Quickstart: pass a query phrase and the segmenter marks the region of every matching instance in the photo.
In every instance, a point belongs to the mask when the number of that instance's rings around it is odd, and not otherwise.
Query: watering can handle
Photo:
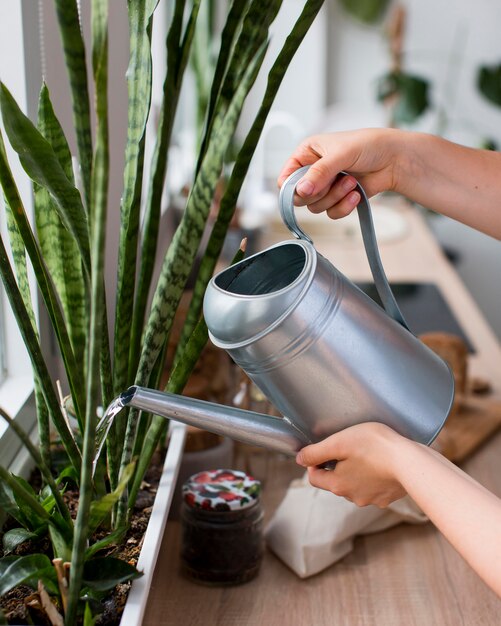
[[[384,271],[379,253],[369,200],[362,186],[357,182],[356,191],[360,192],[361,200],[357,209],[364,245],[376,288],[387,314],[409,331],[408,326],[396,301]],[[296,185],[308,170],[310,166],[303,166],[290,175],[282,185],[279,198],[279,206],[282,219],[291,232],[299,239],[303,239],[313,244],[311,239],[297,224],[294,212],[294,197]],[[340,172],[341,175],[347,175],[347,172]]]

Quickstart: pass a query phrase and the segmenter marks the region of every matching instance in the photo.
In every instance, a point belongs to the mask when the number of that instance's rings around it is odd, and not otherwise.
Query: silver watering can
[[[120,396],[122,403],[242,441],[292,455],[307,444],[318,441],[351,425],[372,421],[382,422],[407,437],[425,444],[431,443],[442,427],[450,410],[454,395],[454,379],[447,364],[410,332],[395,300],[381,264],[368,198],[359,184],[357,189],[361,196],[358,212],[365,247],[377,290],[384,305],[384,311],[314,249],[313,243],[296,223],[293,203],[295,186],[309,167],[303,167],[292,174],[282,186],[279,201],[282,219],[297,239],[279,243],[228,268],[214,276],[207,287],[204,303],[204,314],[212,342],[227,351],[284,417],[279,418],[134,386]]]

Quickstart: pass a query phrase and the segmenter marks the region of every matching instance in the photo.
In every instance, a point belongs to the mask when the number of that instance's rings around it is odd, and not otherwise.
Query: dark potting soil
[[[164,452],[156,452],[138,495],[136,506],[131,517],[130,527],[121,545],[111,546],[101,552],[98,556],[112,556],[126,561],[136,567],[161,475],[164,459]],[[35,624],[42,626],[52,626],[46,615],[30,604],[39,595],[30,587],[21,584],[0,598],[0,606],[10,624],[22,625]],[[131,583],[124,583],[116,586],[112,593],[102,602],[102,611],[97,617],[95,626],[118,626],[124,609]],[[28,554],[43,553],[52,558],[51,545],[47,536],[37,541],[29,540],[18,546],[11,554],[23,556]],[[70,510],[72,517],[76,517],[79,493],[75,490],[68,489],[64,494],[64,499]],[[4,556],[1,539],[6,531],[20,525],[13,519],[9,517],[0,532],[0,556]],[[41,483],[39,472],[34,470],[29,482],[37,490]],[[106,534],[96,533],[96,541]],[[56,604],[57,609],[62,613],[61,607]]]

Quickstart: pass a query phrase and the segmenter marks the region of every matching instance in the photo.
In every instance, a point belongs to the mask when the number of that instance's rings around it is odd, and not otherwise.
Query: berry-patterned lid
[[[259,497],[261,489],[261,485],[259,481],[241,471],[222,469],[213,470],[200,472],[190,477],[184,484],[182,489],[183,499],[189,507],[215,511],[230,511],[241,510],[252,506]]]

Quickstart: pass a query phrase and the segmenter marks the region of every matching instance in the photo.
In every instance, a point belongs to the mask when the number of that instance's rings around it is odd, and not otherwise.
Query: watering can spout
[[[129,406],[231,438],[249,444],[262,446],[294,457],[302,447],[311,443],[311,439],[287,419],[240,409],[178,395],[137,386],[132,386],[120,395],[120,400],[123,406]]]

